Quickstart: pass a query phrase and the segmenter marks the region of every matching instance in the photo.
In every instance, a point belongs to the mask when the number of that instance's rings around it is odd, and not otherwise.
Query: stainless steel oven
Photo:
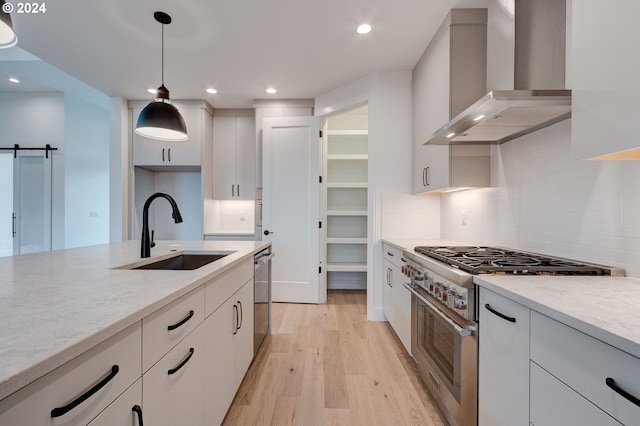
[[[475,425],[477,416],[477,342],[476,329],[473,324],[459,325],[428,300],[429,295],[421,287],[413,288],[407,283],[406,287],[412,294],[412,351],[419,371],[430,391],[437,401],[451,425]]]
[[[271,292],[271,286],[272,282],[271,273],[271,260],[274,256],[270,248],[261,251],[254,256],[254,264],[255,268],[254,273],[254,356],[258,351],[260,346],[266,335],[271,333],[271,305],[272,301]]]

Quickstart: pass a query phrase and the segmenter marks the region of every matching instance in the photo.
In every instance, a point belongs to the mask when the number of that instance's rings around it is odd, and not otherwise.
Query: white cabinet
[[[637,424],[640,417],[640,366],[640,359],[626,353],[605,343],[541,314],[532,311],[531,322],[531,360],[537,364],[622,424]],[[635,399],[635,403],[623,396],[624,392]],[[565,406],[565,401],[561,400],[557,403]]]
[[[213,119],[213,168],[212,172],[213,180],[213,199],[232,199],[251,200],[255,199],[255,161],[256,157],[255,124],[253,115],[249,116],[235,115],[237,116],[215,115]]]
[[[190,425],[194,426],[205,425],[204,418],[204,410],[205,372],[207,367],[204,340],[204,327],[197,328],[163,357],[148,371],[143,376],[143,403],[145,423],[156,426],[168,425]]]
[[[200,166],[202,161],[202,146],[206,135],[204,129],[206,119],[211,121],[211,115],[206,109],[193,106],[182,106],[178,103],[174,103],[178,108],[185,121],[189,138],[185,141],[170,142],[151,139],[136,134],[134,130],[137,118],[144,107],[140,106],[133,107],[132,137],[133,141],[133,166]]]
[[[402,266],[405,261],[402,257],[402,251],[388,244],[383,244],[384,258],[383,262],[385,275],[384,280],[385,284],[383,293],[384,313],[398,337],[409,354],[411,354],[411,295],[408,290],[404,288],[405,277],[401,270]]]
[[[179,342],[195,329],[204,320],[205,314],[204,286],[189,293],[151,314],[143,319],[143,371],[146,371]]]
[[[554,377],[535,363],[531,361],[530,368],[531,373],[530,423],[536,426],[575,425],[586,426],[615,426],[621,424],[608,415],[579,394]]]
[[[529,421],[529,335],[530,313],[529,308],[481,287],[479,309],[478,412],[478,426],[506,426],[527,425]]]
[[[89,426],[142,426],[144,419],[144,413],[142,409],[142,379],[138,379],[134,384],[121,395],[110,405],[93,420],[89,424]]]
[[[489,146],[444,146],[422,145],[434,132],[456,115],[486,94],[486,32],[487,14],[486,9],[452,9],[427,48],[413,71],[413,194],[438,191],[453,187],[477,187],[489,185]]]
[[[141,374],[141,326],[139,322],[68,362],[6,398],[0,401],[0,425],[18,425],[41,426],[86,424],[95,417],[139,378]]]
[[[324,230],[327,288],[366,288],[368,229],[368,111],[366,106],[338,115],[329,117],[326,121],[323,133],[323,197],[325,209],[322,221]]]
[[[204,324],[207,365],[205,372],[206,379],[205,400],[205,419],[207,425],[217,425],[221,423],[250,364],[253,357],[253,335],[254,331],[253,312],[253,300],[254,296],[253,281],[249,280],[221,306],[206,319]]]
[[[622,52],[634,52],[637,47],[637,41],[640,37],[640,30],[636,18],[640,13],[640,2],[633,0],[617,0],[614,8],[606,2],[592,1],[572,1],[571,71],[569,80],[572,91],[572,114],[571,127],[572,149],[574,157],[580,159],[609,154],[640,147],[635,126],[637,119],[637,101],[640,95],[640,87],[637,81],[637,70],[640,65],[640,58],[634,54],[622,54]],[[606,28],[606,31],[594,31],[594,28]]]

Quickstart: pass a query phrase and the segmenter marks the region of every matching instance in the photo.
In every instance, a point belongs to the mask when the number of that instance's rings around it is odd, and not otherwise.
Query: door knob
[[[265,236],[267,236],[274,233],[275,232],[268,231],[270,230],[266,230],[263,232]]]

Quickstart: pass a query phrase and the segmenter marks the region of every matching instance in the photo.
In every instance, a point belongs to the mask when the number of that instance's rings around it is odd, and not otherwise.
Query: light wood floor
[[[415,364],[386,322],[375,322],[366,320],[366,293],[350,291],[330,291],[327,304],[317,305],[273,303],[272,336],[267,336],[248,372],[224,421],[224,425],[446,425],[415,369]]]

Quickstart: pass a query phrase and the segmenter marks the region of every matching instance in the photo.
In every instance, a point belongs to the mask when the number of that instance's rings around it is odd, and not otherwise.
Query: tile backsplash
[[[640,277],[640,161],[605,161],[573,160],[571,154],[571,121],[567,120],[534,133],[492,148],[491,188],[487,188],[443,194],[440,201],[441,238],[485,245],[496,245],[543,253],[624,268],[628,277]]]
[[[407,239],[411,240],[430,239],[440,239],[440,198],[436,196],[413,196],[409,194],[383,194],[381,205],[381,234],[383,239]]]

